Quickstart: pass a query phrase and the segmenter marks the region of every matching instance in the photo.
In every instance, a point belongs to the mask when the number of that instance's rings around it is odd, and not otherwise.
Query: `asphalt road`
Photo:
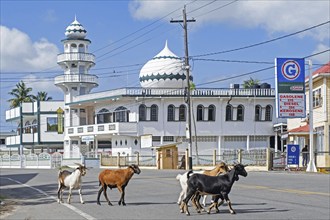
[[[70,205],[65,202],[69,191],[64,192],[65,204],[56,203],[57,193],[57,170],[8,169],[0,169],[0,195],[19,200],[15,210],[8,216],[0,217],[2,219],[24,219],[28,220],[37,219],[157,219],[250,219],[256,220],[261,219],[330,219],[330,174],[311,173],[279,172],[274,171],[264,172],[250,171],[246,178],[242,177],[235,183],[229,196],[233,207],[237,214],[235,215],[230,214],[227,205],[220,206],[220,213],[204,213],[198,214],[193,207],[189,207],[191,215],[187,216],[179,212],[179,208],[176,202],[181,189],[178,182],[175,178],[178,173],[183,173],[183,170],[157,170],[141,169],[141,174],[133,176],[126,189],[125,199],[127,206],[119,206],[117,202],[120,196],[117,189],[108,190],[108,195],[114,206],[108,206],[102,194],[101,197],[101,207],[95,203],[99,187],[97,177],[101,169],[90,169],[83,179],[83,197],[86,204],[80,204],[78,192],[73,190],[73,197]]]

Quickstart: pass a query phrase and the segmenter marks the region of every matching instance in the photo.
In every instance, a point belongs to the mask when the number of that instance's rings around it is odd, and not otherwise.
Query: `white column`
[[[278,152],[278,133],[276,130],[275,141],[275,152]]]
[[[249,151],[250,147],[250,137],[251,136],[247,135],[247,144],[246,142],[247,149],[245,150]]]

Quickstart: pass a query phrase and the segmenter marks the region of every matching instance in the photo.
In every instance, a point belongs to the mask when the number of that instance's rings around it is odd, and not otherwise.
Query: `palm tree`
[[[254,85],[257,85],[261,82],[257,79],[253,79],[251,76],[249,80],[245,80],[243,83],[243,88],[253,88]]]
[[[20,103],[25,102],[29,102],[33,101],[34,96],[30,94],[29,94],[32,90],[32,88],[26,86],[26,84],[22,81],[20,81],[17,85],[16,83],[16,88],[12,89],[12,91],[7,94],[9,94],[15,97],[7,101],[10,102],[10,108],[15,108],[21,105],[20,104]]]
[[[38,95],[33,97],[35,101],[36,100],[37,102],[37,100],[42,101],[48,101],[52,100],[52,97],[47,97],[48,95],[48,93],[43,91],[42,92],[38,92],[37,94]]]

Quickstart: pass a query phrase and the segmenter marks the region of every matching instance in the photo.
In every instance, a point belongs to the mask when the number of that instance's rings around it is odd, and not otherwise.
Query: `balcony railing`
[[[82,126],[78,126],[66,128],[67,129],[66,133],[70,136],[77,136],[90,135],[111,134],[118,134],[116,135],[125,134],[136,134],[137,132],[137,123],[135,122],[115,122],[117,123],[96,124],[86,125]]]
[[[65,75],[56,76],[55,79],[55,84],[70,83],[78,83],[76,82],[83,83],[87,83],[98,84],[98,78],[96,75],[78,74],[63,74]]]
[[[58,55],[57,58],[57,63],[59,63],[69,61],[79,61],[90,62],[95,63],[95,56],[93,54],[89,53],[76,52],[73,52],[69,53],[63,53]]]
[[[179,96],[181,97],[186,95],[185,89],[165,88],[138,88],[126,87],[128,88],[123,88],[83,95],[78,96],[73,98],[73,102],[76,102],[89,100],[98,99],[106,97],[127,96],[139,96],[143,97],[162,96],[167,96],[172,97]],[[238,96],[247,97],[245,96],[252,97],[275,97],[275,89],[271,88],[244,89],[242,88],[237,89],[231,88],[199,88],[192,91],[191,94],[192,97],[206,96],[209,97],[222,97],[235,96],[240,97]]]

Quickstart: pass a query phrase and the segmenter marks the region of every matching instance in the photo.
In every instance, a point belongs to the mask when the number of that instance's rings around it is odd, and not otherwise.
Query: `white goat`
[[[75,163],[79,166],[74,170],[76,171],[71,172],[67,170],[60,170],[58,174],[58,203],[59,203],[63,202],[62,198],[64,189],[67,188],[69,189],[69,195],[67,201],[70,204],[71,197],[72,193],[72,189],[78,189],[79,194],[81,203],[84,204],[84,202],[82,198],[81,187],[81,177],[85,175],[86,173],[87,168],[83,165]]]
[[[228,172],[229,169],[227,165],[223,162],[222,162],[217,165],[216,165],[214,169],[210,170],[196,171],[192,171],[194,172],[189,175],[197,174],[196,173],[200,174],[204,174],[210,176],[216,176],[222,173]],[[182,190],[180,193],[177,203],[178,204],[180,205],[182,201],[186,196],[187,190],[187,175],[189,171],[188,171],[183,174],[178,174],[176,177],[176,178],[180,183]],[[204,195],[202,204],[205,206],[206,206],[206,201],[207,195]]]

